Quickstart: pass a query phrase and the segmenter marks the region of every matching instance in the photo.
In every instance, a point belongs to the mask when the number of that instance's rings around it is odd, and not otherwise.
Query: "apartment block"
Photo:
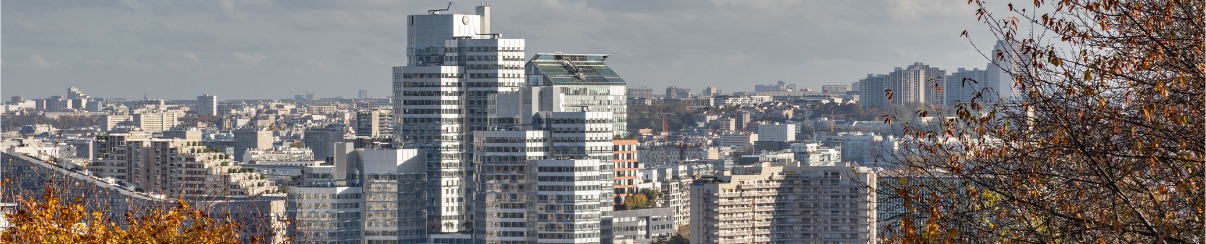
[[[876,176],[869,168],[845,163],[823,165],[807,165],[796,161],[782,160],[735,167],[719,175],[703,177],[691,185],[691,223],[690,240],[694,243],[864,243],[874,243],[876,239],[876,196],[873,190],[876,184]]]

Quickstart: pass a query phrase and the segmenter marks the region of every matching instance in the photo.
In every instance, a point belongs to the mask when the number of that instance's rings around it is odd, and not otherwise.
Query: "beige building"
[[[876,178],[868,167],[851,167],[850,163],[803,165],[797,161],[782,160],[775,162],[763,162],[745,166],[738,166],[720,175],[703,177],[691,185],[690,243],[713,243],[717,244],[748,243],[875,243],[876,219],[874,190]]]

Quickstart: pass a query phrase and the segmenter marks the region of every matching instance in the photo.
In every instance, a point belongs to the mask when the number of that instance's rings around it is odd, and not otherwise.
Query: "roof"
[[[544,80],[544,84],[559,85],[583,84],[600,85],[625,85],[626,83],[622,78],[603,62],[610,55],[606,54],[574,54],[552,53],[538,53],[527,65],[534,68],[535,74],[543,75]]]

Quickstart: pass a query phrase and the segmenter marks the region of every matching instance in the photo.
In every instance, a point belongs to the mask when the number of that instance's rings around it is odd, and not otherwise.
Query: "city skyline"
[[[320,97],[358,97],[358,90],[367,90],[369,96],[388,96],[389,73],[381,68],[405,65],[405,15],[446,6],[438,3],[354,3],[342,5],[245,3],[241,4],[171,4],[107,6],[101,2],[69,7],[46,3],[8,4],[3,25],[8,25],[3,66],[10,81],[2,96],[47,97],[73,86],[105,98],[121,97],[134,99],[144,94],[163,99],[189,99],[206,92],[222,99],[264,99],[285,98],[308,92]],[[674,85],[699,90],[712,85],[728,92],[753,90],[744,84],[767,84],[779,80],[817,90],[823,85],[847,85],[868,74],[919,61],[949,70],[980,67],[985,61],[959,33],[966,29],[983,50],[993,38],[971,19],[974,9],[961,2],[917,1],[844,4],[823,2],[654,3],[654,7],[629,3],[563,2],[496,2],[495,29],[505,38],[526,38],[532,48],[526,54],[546,52],[611,53],[609,64],[628,78],[630,87],[660,88]],[[451,13],[471,14],[474,3],[453,3]],[[107,20],[93,23],[77,23],[82,16]],[[593,26],[588,29],[565,28],[576,25]],[[224,89],[235,85],[248,89]],[[746,48],[731,43],[749,43]]]

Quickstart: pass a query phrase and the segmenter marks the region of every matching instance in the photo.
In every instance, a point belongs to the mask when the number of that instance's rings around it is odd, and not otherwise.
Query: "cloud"
[[[238,52],[232,53],[232,55],[240,61],[242,65],[251,66],[255,66],[259,64],[263,60],[267,57],[264,54],[254,53],[249,54]]]
[[[196,54],[191,52],[188,52],[183,54],[183,56],[194,62],[198,62],[200,61]]]

